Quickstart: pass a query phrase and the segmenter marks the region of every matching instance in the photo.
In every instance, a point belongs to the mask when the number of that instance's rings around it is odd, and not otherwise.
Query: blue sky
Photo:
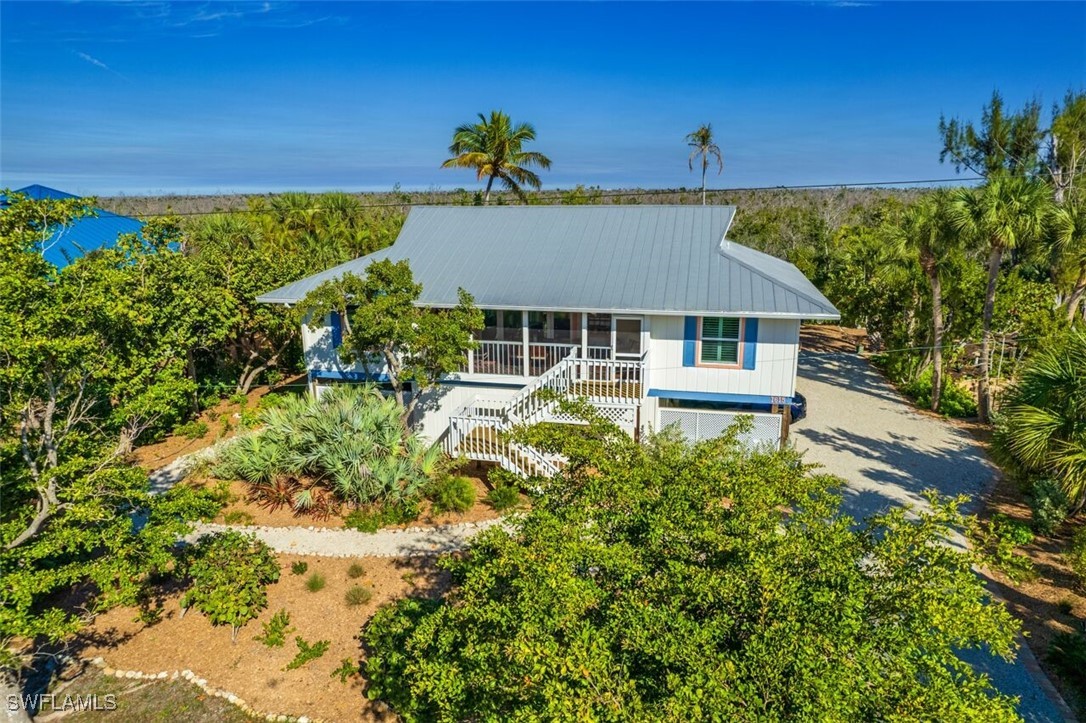
[[[703,122],[711,122],[725,155],[725,172],[709,182],[718,187],[838,183],[951,177],[954,169],[938,163],[940,113],[975,118],[995,87],[1015,106],[1036,95],[1047,105],[1086,83],[1086,3],[669,3],[442,4],[62,2],[0,2],[0,187],[37,182],[84,194],[246,192],[304,189],[474,188],[471,172],[441,169],[453,127],[495,107],[536,125],[539,149],[554,160],[544,186],[599,185],[606,188],[696,186],[683,136]]]

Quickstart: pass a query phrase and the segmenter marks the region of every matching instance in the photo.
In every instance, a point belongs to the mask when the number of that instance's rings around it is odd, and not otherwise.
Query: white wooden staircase
[[[445,450],[451,456],[495,463],[521,476],[554,476],[564,463],[562,459],[508,439],[508,434],[515,426],[545,422],[578,423],[578,420],[562,415],[557,408],[559,400],[583,398],[612,420],[632,432],[637,423],[637,415],[646,385],[646,354],[637,359],[587,359],[580,356],[578,348],[541,375],[535,378],[507,402],[475,398],[452,416],[444,442]]]

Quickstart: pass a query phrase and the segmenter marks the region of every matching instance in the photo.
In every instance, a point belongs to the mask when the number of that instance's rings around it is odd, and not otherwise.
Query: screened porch
[[[485,326],[476,336],[478,347],[469,353],[462,371],[471,374],[529,377],[539,377],[575,351],[578,358],[590,360],[641,361],[644,355],[643,317],[577,312],[498,309],[484,309]]]

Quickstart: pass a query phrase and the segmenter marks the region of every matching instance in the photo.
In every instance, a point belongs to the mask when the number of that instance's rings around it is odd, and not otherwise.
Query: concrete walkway
[[[500,518],[485,521],[427,527],[418,527],[402,529],[386,529],[371,533],[348,529],[305,527],[271,527],[199,523],[185,541],[192,542],[203,536],[230,530],[254,535],[278,552],[305,555],[348,558],[369,556],[384,557],[406,557],[435,555],[462,549],[474,535],[487,528],[501,524],[507,520]]]
[[[852,354],[801,354],[797,390],[807,398],[808,416],[791,427],[792,439],[807,461],[822,464],[823,470],[847,480],[842,499],[846,512],[859,519],[901,504],[926,505],[921,492],[932,488],[944,495],[968,494],[971,499],[966,511],[977,511],[999,471],[988,459],[983,446],[962,429],[915,410],[866,360]],[[1030,650],[1022,640],[1017,660],[1010,664],[979,651],[965,651],[961,656],[978,670],[988,674],[999,691],[1020,697],[1019,713],[1030,723],[1051,723],[1075,719],[1037,663]]]

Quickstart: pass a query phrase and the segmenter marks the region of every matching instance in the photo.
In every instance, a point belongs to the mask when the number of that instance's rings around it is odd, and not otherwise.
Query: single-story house
[[[56,228],[41,244],[41,251],[44,258],[58,268],[63,267],[79,256],[94,250],[112,246],[121,234],[140,233],[145,224],[137,219],[112,213],[101,209],[94,209],[95,215],[82,217],[67,225]],[[79,198],[79,196],[37,184],[15,190],[33,200],[53,199],[58,200]],[[0,199],[0,204],[7,203]]]
[[[676,424],[691,440],[716,436],[741,413],[752,413],[756,422],[747,441],[779,443],[787,433],[788,410],[795,394],[801,320],[838,320],[839,312],[793,264],[727,240],[736,208],[728,206],[608,206],[414,207],[394,245],[264,294],[260,302],[294,305],[322,283],[349,271],[361,275],[373,260],[408,260],[423,289],[419,304],[437,309],[455,306],[460,286],[471,293],[487,320],[459,373],[449,375],[420,402],[416,422],[422,433],[442,442],[449,452],[523,471],[552,471],[554,463],[531,449],[505,443],[496,432],[521,422],[558,421],[554,404],[533,393],[546,387],[561,396],[582,397],[631,433]],[[322,328],[301,330],[310,383],[315,393],[328,384],[366,379],[364,367],[344,365],[337,354],[338,318],[325,318]]]

